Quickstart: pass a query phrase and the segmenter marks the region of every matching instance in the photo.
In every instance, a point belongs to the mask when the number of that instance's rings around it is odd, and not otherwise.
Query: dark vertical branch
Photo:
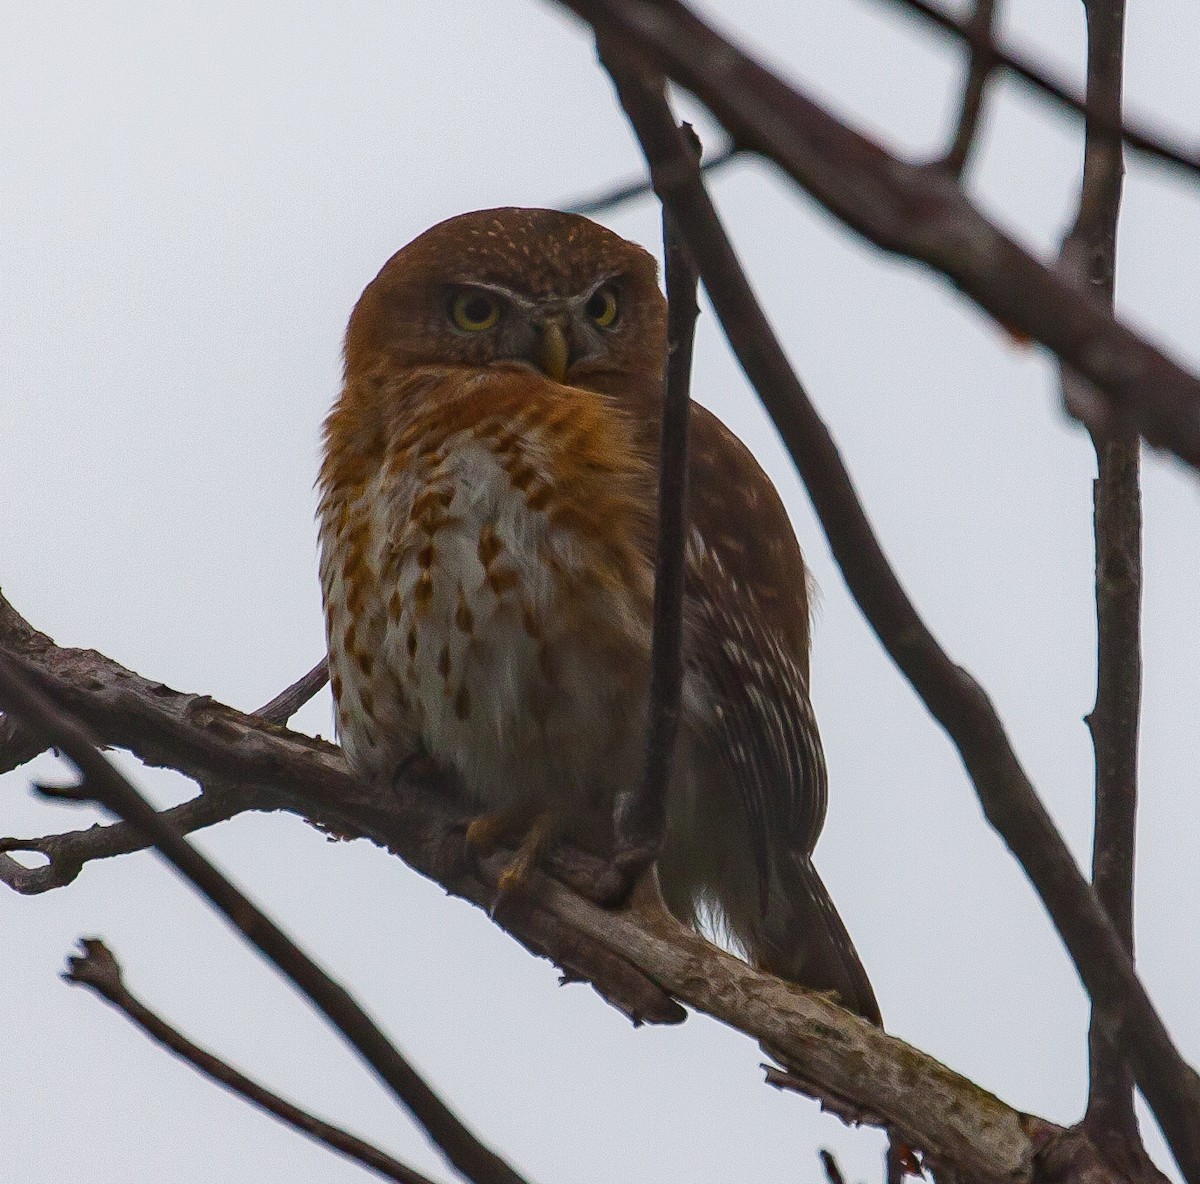
[[[976,0],[974,12],[966,28],[966,35],[970,45],[970,59],[960,104],[960,112],[953,141],[941,163],[958,178],[964,170],[974,146],[987,83],[997,63],[992,37],[996,0]]]
[[[1137,795],[1137,768],[1141,681],[1140,624],[1141,590],[1141,502],[1139,484],[1139,443],[1136,435],[1092,435],[1099,468],[1093,491],[1096,558],[1097,688],[1095,708],[1088,718],[1095,754],[1095,822],[1092,869],[1094,888],[1126,950],[1133,951],[1133,888]],[[1084,169],[1078,217],[1062,248],[1062,269],[1072,280],[1112,307],[1115,282],[1116,236],[1122,188],[1123,160],[1120,137],[1104,129],[1121,123],[1124,0],[1086,0],[1088,51]],[[1093,1139],[1115,1157],[1143,1154],[1133,1102],[1133,1080],[1128,1066],[1103,1032],[1103,1019],[1094,1003],[1089,1038],[1089,1099],[1084,1125]],[[1063,370],[1064,398],[1077,401],[1088,396],[1078,376]]]
[[[642,780],[634,793],[619,798],[616,842],[618,862],[628,862],[635,873],[657,855],[665,830],[667,796],[679,723],[683,673],[682,650],[687,508],[687,456],[690,413],[690,380],[695,324],[698,313],[696,268],[671,215],[663,206],[663,224],[666,287],[668,302],[667,355],[660,439],[656,555],[650,695],[648,712],[646,758]],[[672,137],[699,161],[702,146],[690,124],[676,127],[673,117],[661,126],[663,135]],[[654,85],[665,110],[666,99],[661,76]]]

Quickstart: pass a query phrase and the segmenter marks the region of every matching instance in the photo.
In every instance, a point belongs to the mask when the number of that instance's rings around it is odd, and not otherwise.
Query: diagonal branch
[[[276,696],[262,707],[257,710],[254,714],[273,723],[284,725],[325,686],[329,679],[327,660],[323,657],[311,670]]]
[[[557,207],[569,212],[592,217],[606,213],[626,202],[652,194],[652,184],[644,178],[619,183],[604,191],[587,197],[564,201]],[[740,154],[733,145],[727,145],[701,160],[701,168],[707,174],[715,173],[736,158]]]
[[[144,678],[94,651],[61,648],[35,629],[0,594],[0,649],[21,658],[25,669],[60,707],[81,719],[104,744],[127,749],[145,763],[174,769],[219,793],[235,796],[241,810],[288,810],[338,837],[365,837],[402,856],[409,866],[491,913],[496,883],[483,880],[464,850],[463,836],[474,809],[457,798],[454,786],[445,782],[429,789],[409,784],[404,797],[390,795],[384,802],[348,771],[339,749],[332,745],[270,724],[199,695],[181,693]],[[634,1022],[678,1023],[686,1014],[654,981],[618,953],[587,939],[543,910],[504,916],[495,919],[533,953],[551,958],[570,979],[585,979]],[[26,869],[6,855],[0,855],[0,880],[18,891],[39,892],[56,885],[32,878],[47,869]],[[104,849],[110,841],[109,827],[71,835],[69,862],[86,862],[90,843]],[[47,840],[8,841],[13,851],[43,843]],[[597,873],[586,866],[577,872],[577,880],[590,883]],[[193,804],[199,817],[208,815],[193,798]]]
[[[189,1040],[134,996],[125,985],[121,968],[115,957],[100,939],[80,939],[83,953],[68,958],[68,969],[62,976],[69,982],[86,986],[109,1002],[150,1037],[203,1074],[232,1092],[331,1149],[400,1184],[434,1184],[427,1177],[352,1134],[313,1116],[265,1088]]]
[[[1165,1134],[1183,1174],[1193,1184],[1200,1182],[1200,1079],[1180,1055],[1137,976],[1130,957],[1026,775],[984,690],[947,656],[925,625],[884,556],[832,438],[792,370],[739,264],[693,161],[664,135],[671,113],[637,72],[613,77],[641,141],[656,185],[692,250],[708,293],[733,350],[775,422],[799,470],[851,592],[885,648],[958,749],[987,816],[1031,879],[1072,957],[1109,1037],[1122,1050]]]
[[[44,695],[10,657],[0,654],[0,695],[6,707],[62,752],[80,772],[82,793],[145,832],[160,853],[218,909],[247,940],[287,976],[349,1042],[406,1107],[454,1167],[472,1184],[525,1184],[521,1176],[475,1137],[395,1048],[345,989],[331,978],[171,826],[101,754],[86,731]]]
[[[1200,466],[1200,380],[1115,319],[1109,310],[1075,289],[989,222],[941,165],[913,165],[888,154],[880,145],[851,129],[716,33],[678,0],[558,0],[607,36],[646,57],[648,63],[690,90],[725,127],[739,147],[768,156],[841,221],[884,249],[918,260],[947,277],[997,321],[1039,342],[1084,376],[1104,395],[1084,408],[1067,409],[1097,431],[1137,430],[1153,445],[1170,450],[1190,464]]]

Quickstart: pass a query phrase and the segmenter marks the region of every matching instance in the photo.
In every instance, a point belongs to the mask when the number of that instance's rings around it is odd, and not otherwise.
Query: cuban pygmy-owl
[[[505,208],[464,214],[431,228],[390,259],[359,299],[346,332],[344,388],[326,423],[320,490],[321,573],[339,737],[355,770],[382,785],[416,755],[454,774],[483,813],[467,834],[476,844],[525,835],[517,863],[526,869],[540,845],[559,836],[603,853],[610,841],[614,795],[639,780],[644,762],[652,622],[656,464],[665,360],[665,303],[649,253],[583,217],[548,210]],[[826,812],[826,771],[809,695],[809,621],[805,563],[782,504],[770,481],[740,441],[714,415],[693,404],[690,433],[683,710],[658,878],[668,908],[686,922],[714,913],[754,964],[807,987],[835,992],[844,1005],[877,1022],[880,1016],[867,976],[811,858]]]

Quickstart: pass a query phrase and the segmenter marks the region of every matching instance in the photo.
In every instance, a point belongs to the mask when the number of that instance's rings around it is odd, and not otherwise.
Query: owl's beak
[[[570,350],[563,319],[559,317],[550,317],[534,326],[538,335],[533,349],[533,360],[543,372],[556,381],[561,383],[565,381],[570,359]]]

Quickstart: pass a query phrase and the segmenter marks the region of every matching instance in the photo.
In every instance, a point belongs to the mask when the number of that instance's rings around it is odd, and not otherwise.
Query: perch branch
[[[125,985],[121,968],[115,957],[103,942],[94,938],[80,940],[82,953],[70,956],[63,977],[69,982],[87,987],[110,1003],[150,1037],[203,1074],[232,1092],[331,1149],[400,1184],[434,1184],[428,1178],[370,1144],[342,1129],[315,1117],[270,1091],[189,1040],[134,996]]]
[[[1105,394],[1084,409],[1069,407],[1071,414],[1087,414],[1086,425],[1100,431],[1138,430],[1151,444],[1171,451],[1192,465],[1200,465],[1200,380],[1113,318],[1112,313],[1031,256],[982,215],[942,165],[913,165],[888,154],[882,147],[845,125],[712,30],[678,0],[558,0],[593,25],[603,37],[622,45],[691,91],[725,127],[738,147],[768,156],[841,221],[882,248],[921,261],[948,278],[999,322],[1043,344]]]
[[[226,799],[228,809],[213,822],[244,810],[289,810],[336,836],[366,837],[402,856],[408,865],[490,912],[496,887],[475,876],[461,840],[472,808],[457,800],[452,785],[422,794],[411,785],[407,801],[392,797],[384,804],[347,770],[339,748],[273,725],[202,696],[177,692],[140,676],[95,651],[61,648],[35,629],[0,595],[0,649],[21,658],[41,689],[67,711],[81,719],[106,744],[127,749],[145,763],[175,769]],[[606,999],[636,1022],[678,1023],[686,1014],[656,983],[616,954],[570,930],[549,914],[540,911],[515,919],[497,917],[529,950],[554,960],[568,977],[590,980]],[[54,872],[54,836],[31,840],[6,839],[7,850],[38,849],[52,858],[49,867],[29,869],[0,853],[0,879],[16,891],[37,893],[70,881],[69,868],[95,858],[149,845],[143,836],[135,847],[114,833],[126,823],[68,835],[64,875]],[[208,793],[178,808],[172,819],[181,825],[184,810],[194,806],[192,826],[208,825],[209,810],[198,805]],[[578,877],[587,883],[590,869]]]
[[[537,872],[519,911],[504,910],[495,918],[529,949],[554,957],[569,978],[585,978],[616,1007],[645,1019],[678,1020],[683,1013],[670,995],[779,1051],[798,1074],[802,1091],[838,1113],[878,1123],[924,1152],[930,1165],[956,1169],[970,1179],[1007,1184],[1053,1184],[1055,1164],[1088,1165],[1088,1184],[1162,1184],[1157,1177],[1135,1178],[1108,1165],[1084,1135],[1020,1113],[929,1057],[818,996],[760,972],[713,947],[660,913],[647,922],[638,894],[647,890],[643,880],[629,909],[603,909]],[[181,694],[125,670],[96,652],[60,649],[34,630],[0,597],[0,648],[15,652],[59,706],[85,720],[100,741],[153,752],[163,762],[174,749],[173,767],[196,779],[219,775],[231,793],[261,798],[348,837],[360,835],[389,848],[450,891],[489,909],[506,856],[500,852],[483,867],[464,857],[462,836],[470,809],[455,809],[453,785],[439,785],[424,793],[415,785],[379,804],[364,796],[362,785],[347,773],[336,749],[197,696]]]
[[[521,1176],[476,1138],[401,1055],[345,989],[335,982],[260,910],[177,832],[98,750],[89,734],[36,686],[11,657],[0,655],[0,694],[7,709],[64,754],[80,773],[82,794],[144,831],[158,851],[216,907],[247,940],[280,969],[343,1035],[411,1113],[449,1162],[472,1184],[525,1184]],[[80,797],[75,790],[66,796]]]
[[[1129,955],[1026,775],[985,692],[967,672],[952,662],[925,625],[884,556],[830,434],[800,384],[749,285],[692,159],[664,136],[671,113],[638,72],[619,71],[613,78],[647,156],[652,177],[692,250],[718,318],[742,366],[776,424],[800,472],[847,584],[882,644],[957,748],[989,820],[1024,868],[1063,939],[1103,1023],[1106,1035],[1122,1050],[1189,1184],[1200,1182],[1200,1079],[1180,1056],[1138,977]]]

